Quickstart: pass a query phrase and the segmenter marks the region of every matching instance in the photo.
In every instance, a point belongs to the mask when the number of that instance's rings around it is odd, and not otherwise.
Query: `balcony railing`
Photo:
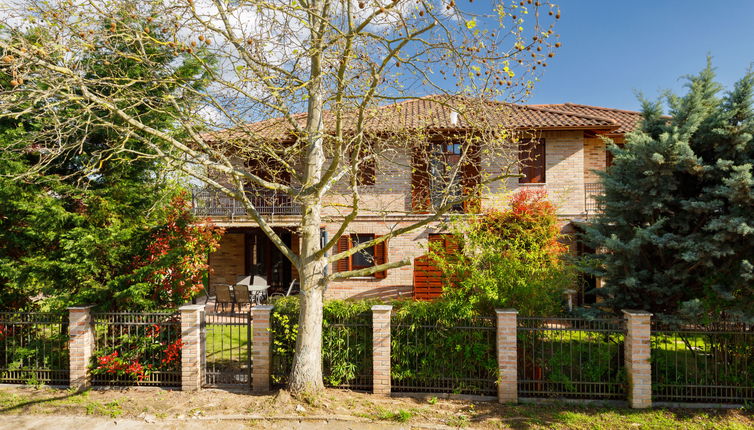
[[[246,209],[239,201],[216,190],[205,188],[192,190],[192,212],[198,216],[223,217],[235,217],[248,215]],[[296,203],[286,194],[268,190],[253,190],[246,193],[254,208],[262,215],[268,216],[273,215],[301,215],[301,205]]]
[[[585,197],[585,210],[588,216],[590,214],[595,214],[601,212],[601,209],[595,197],[602,195],[604,192],[604,188],[602,183],[584,183]]]

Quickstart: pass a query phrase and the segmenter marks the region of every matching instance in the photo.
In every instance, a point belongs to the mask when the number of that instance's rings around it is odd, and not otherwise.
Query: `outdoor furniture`
[[[239,312],[240,312],[243,306],[251,304],[252,300],[250,293],[249,286],[241,284],[236,284],[233,289],[234,293],[235,302],[238,306]]]
[[[260,304],[267,300],[269,285],[252,285],[248,287],[251,295],[251,300],[256,304]]]
[[[234,309],[234,302],[231,293],[231,287],[228,285],[218,285],[215,290],[215,304],[214,311],[217,312],[218,306],[222,304],[222,310],[224,311],[227,304],[231,304],[231,313]]]

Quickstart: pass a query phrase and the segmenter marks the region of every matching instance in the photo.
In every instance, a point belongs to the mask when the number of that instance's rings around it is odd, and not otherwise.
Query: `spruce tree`
[[[685,96],[666,95],[670,117],[661,116],[662,102],[643,102],[644,119],[641,129],[629,135],[624,149],[610,144],[615,164],[601,175],[606,193],[598,200],[604,211],[586,228],[585,241],[599,251],[588,266],[593,274],[605,277],[605,288],[598,291],[613,309],[627,308],[648,310],[663,317],[699,318],[706,315],[716,317],[722,312],[741,318],[754,319],[754,198],[752,168],[754,164],[754,111],[752,107],[754,88],[754,73],[749,72],[723,97],[719,96],[722,91],[709,61],[707,67],[697,75],[689,77]]]

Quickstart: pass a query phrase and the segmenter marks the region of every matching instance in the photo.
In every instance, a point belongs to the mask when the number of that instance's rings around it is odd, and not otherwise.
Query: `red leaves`
[[[168,345],[164,352],[165,357],[160,361],[165,364],[168,364],[177,360],[180,358],[180,352],[183,346],[182,339],[179,338],[174,342]]]

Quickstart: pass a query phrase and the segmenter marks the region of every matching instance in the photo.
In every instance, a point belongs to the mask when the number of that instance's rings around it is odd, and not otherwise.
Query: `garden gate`
[[[251,311],[226,314],[205,314],[202,323],[202,335],[204,346],[204,387],[221,388],[235,388],[250,389],[252,378],[252,326]]]

